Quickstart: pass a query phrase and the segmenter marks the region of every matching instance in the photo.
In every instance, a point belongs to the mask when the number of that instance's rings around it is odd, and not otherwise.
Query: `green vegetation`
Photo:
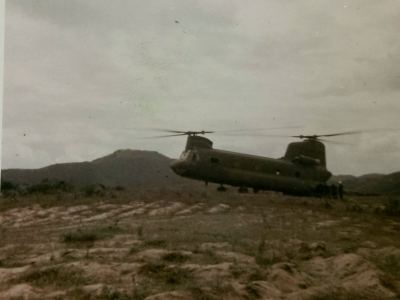
[[[215,252],[215,251],[208,249],[207,250],[201,251],[197,251],[195,252],[199,255],[198,256],[196,260],[197,261],[203,264],[216,264],[220,262],[220,259]]]
[[[124,231],[118,226],[94,226],[96,227],[78,228],[77,230],[65,233],[62,236],[62,241],[65,243],[92,243],[97,240],[109,238]]]
[[[64,181],[50,180],[46,179],[41,182],[42,183],[32,185],[27,187],[27,192],[33,194],[31,193],[36,193],[49,194],[57,192],[69,192],[73,191],[73,185],[69,184]]]
[[[97,185],[89,185],[84,187],[83,189],[83,193],[85,197],[102,196],[106,195],[105,194],[106,188],[103,184],[99,184]]]
[[[135,292],[132,293],[122,292],[105,286],[99,293],[95,296],[88,292],[82,289],[81,287],[70,290],[67,294],[67,299],[85,300],[89,299],[104,300],[143,300],[148,294],[135,293]]]
[[[149,247],[153,247],[164,248],[167,246],[167,240],[161,239],[153,239],[149,240],[146,240],[145,242],[145,246]]]
[[[400,280],[400,255],[390,254],[389,255],[381,257],[377,257],[373,260],[376,265],[383,271],[390,276],[396,279],[396,280]]]
[[[396,197],[390,197],[386,202],[385,204],[384,213],[391,216],[400,216],[400,198]]]
[[[75,186],[70,183],[61,180],[55,180],[43,179],[40,183],[32,184],[18,184],[13,182],[7,181],[1,181],[1,189],[3,196],[8,197],[22,196],[37,195],[47,195],[65,193],[69,193],[80,194],[86,197],[100,196],[104,196],[109,193],[115,197],[117,196],[111,192],[118,192],[118,193],[126,191],[125,187],[119,185],[112,187],[106,186],[102,184],[93,184],[81,187],[80,188]]]
[[[163,262],[149,262],[142,266],[139,270],[139,274],[144,275],[153,279],[160,281],[164,284],[171,285],[183,285],[187,283],[192,277],[190,272],[186,270],[176,266],[170,266]]]
[[[334,290],[332,291],[323,293],[319,295],[309,299],[314,300],[376,300],[377,298],[373,296],[370,296],[366,293],[350,291],[343,290],[337,291],[338,290]]]
[[[18,185],[14,183],[7,181],[1,181],[1,191],[4,193],[11,191],[16,191],[18,189]]]
[[[174,263],[182,263],[188,260],[189,258],[189,256],[182,253],[180,252],[175,251],[168,253],[164,255],[163,255],[162,259],[167,262]]]
[[[94,232],[83,232],[79,230],[75,231],[77,232],[69,232],[63,235],[63,242],[66,243],[72,243],[89,242],[93,242],[97,240],[98,238],[97,234]]]
[[[52,266],[39,269],[33,270],[23,275],[16,280],[16,282],[21,283],[29,283],[41,287],[50,286],[58,288],[65,288],[84,285],[89,283],[88,279],[81,274],[83,274],[82,270],[77,267],[73,266]]]

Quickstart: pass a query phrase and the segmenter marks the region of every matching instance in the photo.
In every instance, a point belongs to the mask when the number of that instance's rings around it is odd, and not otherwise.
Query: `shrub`
[[[64,192],[70,192],[73,190],[73,186],[71,184],[67,183],[64,181],[52,181],[47,179],[43,179],[41,183],[32,185],[27,188],[27,192],[30,193],[36,193],[49,194],[61,191]]]
[[[398,198],[389,198],[386,202],[384,210],[384,213],[391,216],[400,216],[400,199]]]
[[[23,275],[17,279],[17,282],[28,282],[40,287],[47,286],[54,286],[60,288],[83,285],[88,283],[88,281],[82,274],[82,270],[76,267],[72,266],[65,267],[57,266],[53,266],[31,271]]]
[[[14,190],[14,191],[18,189],[18,185],[12,182],[8,181],[1,181],[1,191],[4,192],[10,191]]]
[[[84,232],[77,230],[79,231],[74,232],[70,232],[63,235],[63,242],[68,243],[72,243],[89,242],[93,242],[97,240],[98,238],[98,236],[93,232]]]
[[[118,185],[116,187],[115,185],[115,190],[118,191],[124,191],[125,189],[125,187]]]
[[[79,228],[75,231],[64,233],[62,236],[62,241],[65,243],[92,243],[99,239],[103,239],[111,237],[118,233],[122,232],[122,229],[120,227],[113,225],[115,226],[101,226],[89,228]]]
[[[147,240],[145,241],[145,245],[151,247],[156,247],[165,248],[167,245],[167,241],[162,239],[150,239],[152,240]]]
[[[396,279],[400,279],[400,256],[398,255],[393,254],[382,257],[377,257],[374,261],[379,268],[387,274],[391,276]]]
[[[187,282],[191,277],[190,271],[181,268],[175,267],[169,267],[165,264],[160,262],[152,262],[144,265],[139,269],[139,273],[162,281],[166,284],[171,285],[179,285]]]
[[[83,188],[83,192],[86,197],[99,196],[104,196],[105,194],[106,187],[104,185],[100,184],[98,185],[89,185]]]
[[[178,263],[182,263],[188,260],[189,257],[186,255],[180,252],[171,252],[162,256],[162,258],[164,261]]]

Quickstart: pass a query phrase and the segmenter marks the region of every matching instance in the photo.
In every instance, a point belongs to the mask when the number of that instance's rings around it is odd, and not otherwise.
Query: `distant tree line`
[[[1,181],[1,192],[4,197],[11,197],[28,195],[37,194],[47,194],[70,193],[81,193],[87,197],[96,196],[100,196],[104,195],[107,190],[122,191],[126,189],[122,186],[108,187],[102,184],[94,184],[78,188],[71,184],[62,180],[55,180],[44,179],[40,183],[34,184],[19,184],[9,181]]]

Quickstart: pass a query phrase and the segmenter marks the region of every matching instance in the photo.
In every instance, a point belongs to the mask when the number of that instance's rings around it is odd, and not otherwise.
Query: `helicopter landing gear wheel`
[[[248,193],[248,189],[245,187],[241,186],[240,188],[239,186],[238,192],[241,193]]]
[[[225,192],[227,189],[222,185],[220,185],[217,189],[217,191],[221,192]]]

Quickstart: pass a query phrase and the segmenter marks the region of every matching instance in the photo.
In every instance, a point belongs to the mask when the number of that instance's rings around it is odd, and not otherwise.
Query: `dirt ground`
[[[286,196],[277,193],[241,194],[232,189],[225,193],[217,192],[212,185],[207,188],[195,188],[158,189],[143,191],[110,191],[100,196],[86,197],[71,193],[44,195],[19,196],[14,199],[0,197],[0,299],[278,299],[400,299],[400,218],[387,215],[384,206],[388,199],[384,197],[357,197],[347,196],[345,200],[327,200]]]

